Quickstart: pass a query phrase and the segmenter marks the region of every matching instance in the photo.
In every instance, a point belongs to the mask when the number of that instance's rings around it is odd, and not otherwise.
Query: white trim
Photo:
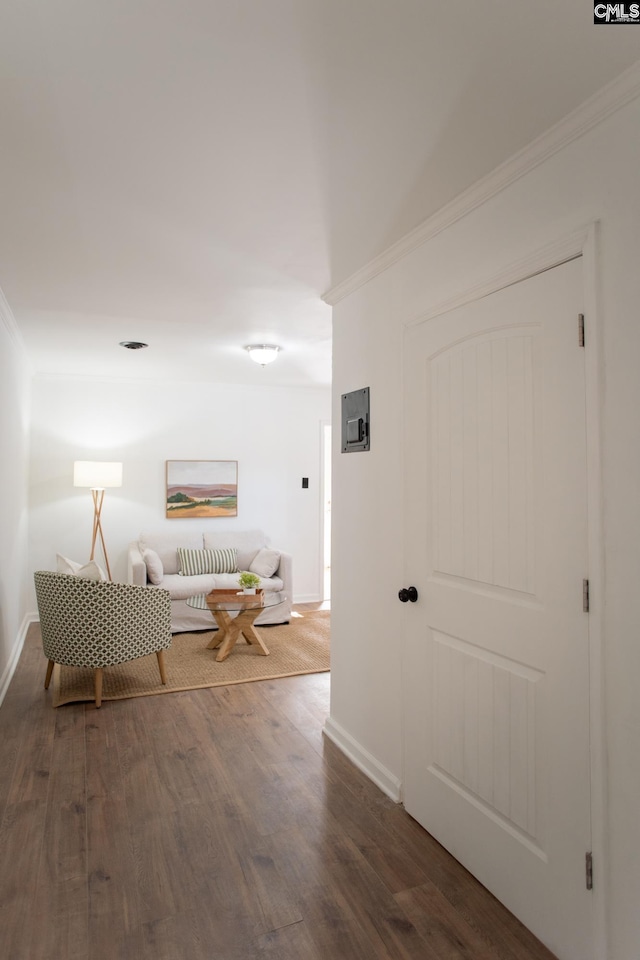
[[[440,316],[460,307],[479,300],[509,286],[582,255],[585,244],[592,228],[590,224],[548,244],[507,265],[495,274],[472,287],[462,290],[456,295],[430,307],[419,315],[404,321],[404,327],[412,327]]]
[[[38,621],[38,614],[33,612],[25,614],[15,643],[8,663],[0,681],[0,705],[2,705],[19,660],[30,624]]]
[[[332,306],[406,256],[577,139],[640,95],[640,60],[545,132],[462,193],[348,278],[329,289],[321,298]]]
[[[601,313],[599,302],[599,223],[592,223],[583,247],[583,270],[585,325],[585,393],[587,444],[588,571],[590,608],[589,619],[591,778],[592,847],[596,880],[593,890],[593,909],[595,954],[606,959],[609,955],[609,937],[605,878],[609,876],[608,862],[609,858],[606,827],[608,820],[606,747],[605,742],[604,653],[604,510],[602,468],[602,428],[604,351],[603,347]]]
[[[297,604],[314,603],[320,603],[323,599],[319,592],[314,594],[307,594],[295,595],[292,602],[295,606]]]
[[[33,377],[37,381],[54,382],[74,382],[91,384],[100,383],[111,385],[134,384],[150,384],[166,386],[167,381],[160,373],[147,377],[122,376],[101,374],[97,375],[78,373],[39,372]],[[245,388],[258,387],[271,390],[289,389],[325,392],[331,390],[331,382],[297,383],[271,383],[263,385],[239,381],[215,381],[223,386],[235,386]],[[211,384],[211,379],[193,380],[182,376],[171,382],[178,384],[182,383],[189,384],[198,383]]]
[[[388,796],[395,802],[402,802],[402,785],[400,780],[388,770],[370,753],[343,728],[330,717],[328,717],[322,732],[371,780]]]

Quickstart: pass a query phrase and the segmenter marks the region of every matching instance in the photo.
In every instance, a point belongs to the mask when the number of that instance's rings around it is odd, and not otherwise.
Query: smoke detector
[[[119,345],[127,349],[132,350],[136,350],[148,347],[148,344],[142,342],[136,341],[120,341]]]

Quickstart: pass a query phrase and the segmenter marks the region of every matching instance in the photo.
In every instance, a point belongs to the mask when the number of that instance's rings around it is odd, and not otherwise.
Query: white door
[[[585,884],[585,855],[590,849],[589,687],[588,614],[583,611],[583,578],[588,578],[584,353],[578,342],[578,314],[581,308],[582,262],[579,258],[405,331],[406,508],[406,584],[418,587],[418,602],[405,604],[405,808],[563,960],[593,960],[590,895]]]

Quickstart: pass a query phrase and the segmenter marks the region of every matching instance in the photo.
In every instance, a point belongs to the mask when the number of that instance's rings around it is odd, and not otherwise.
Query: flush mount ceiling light
[[[278,345],[264,344],[247,345],[245,348],[248,352],[252,360],[263,366],[272,362],[275,360],[281,348]]]
[[[136,350],[148,347],[148,344],[142,342],[136,341],[120,341],[119,345],[127,349],[132,350]]]

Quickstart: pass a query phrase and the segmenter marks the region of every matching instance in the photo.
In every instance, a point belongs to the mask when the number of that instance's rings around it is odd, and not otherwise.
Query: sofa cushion
[[[240,591],[240,587],[238,581],[238,573],[234,574],[220,574],[215,576],[215,589],[236,589]],[[276,590],[282,590],[284,586],[283,581],[276,576],[271,578],[262,578],[259,587],[267,591]]]
[[[179,567],[178,563],[177,546],[194,549],[203,549],[203,539],[202,532],[187,532],[178,530],[170,533],[141,533],[139,543],[141,552],[146,548],[150,548],[157,553],[162,563],[164,574],[178,574]],[[179,523],[175,519],[173,523]]]
[[[179,576],[189,576],[212,573],[231,573],[237,571],[237,552],[235,548],[229,548],[217,550],[211,549],[194,550],[178,547]]]
[[[265,534],[261,530],[238,531],[220,531],[205,531],[204,536],[204,547],[211,549],[222,549],[234,546],[237,550],[237,558],[238,568],[242,570],[249,570],[250,565],[256,555],[266,544]]]
[[[263,578],[268,578],[272,576],[278,568],[280,560],[280,552],[263,547],[258,553],[249,566],[249,571],[254,573]]]
[[[182,576],[178,574],[165,574],[161,587],[169,591],[172,600],[183,600],[196,595],[209,593],[216,585],[216,577],[212,574],[196,575],[188,577]]]
[[[94,560],[90,561],[84,565],[57,554],[57,572],[63,574],[77,576],[82,578],[105,582],[108,580],[106,573]]]
[[[155,585],[160,585],[164,575],[164,571],[161,559],[157,553],[149,548],[142,549],[142,556],[146,566],[147,572],[147,577],[150,582]]]
[[[221,574],[217,575],[209,574],[186,577],[178,574],[165,574],[161,587],[168,590],[172,600],[185,600],[195,595],[208,593],[214,589],[240,589],[238,582],[238,572],[234,574]],[[260,586],[265,590],[282,590],[284,586],[283,581],[279,578],[262,579]]]
[[[73,561],[57,553],[56,558],[56,570],[58,573],[70,575],[75,575],[82,565],[81,563]]]

